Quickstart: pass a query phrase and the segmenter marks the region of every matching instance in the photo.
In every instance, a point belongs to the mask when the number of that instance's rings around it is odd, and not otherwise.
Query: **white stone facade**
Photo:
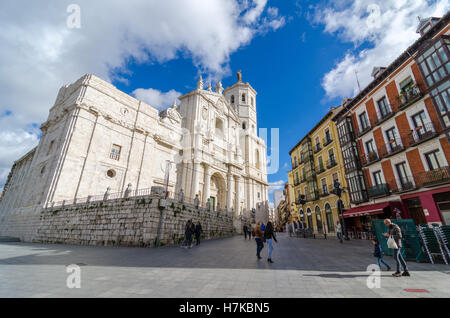
[[[129,186],[133,189],[149,189],[154,186],[164,186],[166,182],[166,167],[168,162],[172,163],[168,180],[168,189],[171,193],[183,190],[187,198],[194,198],[197,193],[203,205],[210,196],[214,209],[234,209],[236,217],[268,200],[266,165],[266,145],[256,132],[256,93],[250,85],[239,81],[224,92],[219,82],[214,93],[210,88],[205,90],[200,81],[197,89],[181,97],[181,104],[159,113],[155,108],[120,91],[112,85],[93,75],[85,75],[74,83],[60,89],[55,104],[50,110],[48,120],[41,125],[42,135],[38,146],[15,163],[6,184],[0,204],[0,217],[27,207],[35,206],[40,207],[50,206],[59,201],[79,199],[94,195],[103,195],[108,188],[111,193],[125,191]],[[233,94],[240,97],[232,105],[229,100]]]

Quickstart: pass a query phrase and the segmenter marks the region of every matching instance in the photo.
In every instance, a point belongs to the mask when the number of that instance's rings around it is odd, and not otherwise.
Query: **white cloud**
[[[283,189],[286,182],[287,181],[280,180],[279,181],[271,182],[269,182],[268,190],[269,194],[273,194],[274,191],[278,190]]]
[[[325,32],[336,35],[343,41],[353,43],[354,48],[345,53],[344,57],[336,63],[334,68],[324,75],[322,85],[329,97],[351,97],[359,93],[355,72],[357,71],[362,90],[372,79],[370,75],[374,66],[387,66],[420,36],[415,32],[418,24],[417,17],[442,16],[449,10],[449,0],[430,1],[424,0],[385,0],[382,5],[376,5],[373,0],[360,0],[351,2],[347,0],[337,0],[329,2],[326,7],[315,7],[314,22],[325,25]],[[364,44],[364,49],[360,48]]]
[[[50,1],[1,0],[0,5],[0,70],[0,114],[12,109],[7,122],[1,122],[0,133],[16,135],[16,148],[22,150],[31,147],[26,139],[20,139],[20,131],[27,132],[30,124],[44,122],[60,87],[77,79],[88,72],[110,81],[116,80],[126,83],[133,79],[127,67],[129,61],[140,63],[162,63],[179,57],[190,58],[198,70],[216,78],[229,74],[230,55],[265,30],[277,30],[285,19],[272,9],[269,13],[264,12],[268,1],[214,0],[139,0],[121,1],[117,0],[75,1],[81,8],[81,28],[67,28],[67,19],[71,13],[67,13],[67,7],[74,1],[68,0]],[[167,99],[173,99],[175,92],[160,93],[148,90],[146,95],[156,107],[166,104]],[[0,161],[5,164],[0,169],[0,186],[4,181],[5,169],[9,169],[16,156],[0,152]],[[32,129],[32,133],[37,140],[38,131]]]
[[[132,92],[132,95],[138,99],[143,101],[152,106],[160,110],[168,107],[174,104],[172,103],[177,100],[182,94],[173,89],[165,93],[160,91],[156,89],[148,88],[150,89],[144,89],[140,88]]]

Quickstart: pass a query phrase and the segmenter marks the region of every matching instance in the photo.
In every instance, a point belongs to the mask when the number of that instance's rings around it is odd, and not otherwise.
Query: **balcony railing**
[[[390,191],[389,186],[388,184],[380,184],[369,188],[368,190],[369,194],[370,197],[373,198],[379,197],[386,196],[390,195]]]
[[[413,104],[420,99],[423,95],[420,90],[418,86],[414,83],[413,85],[406,89],[401,95],[397,97],[399,104],[399,110],[402,110],[408,107]]]
[[[322,150],[321,144],[319,143],[317,143],[315,147],[315,153],[317,153]]]
[[[386,144],[387,156],[393,155],[405,149],[403,145],[402,144],[400,139],[394,139],[392,140],[391,140]]]
[[[359,204],[365,202],[366,202],[369,200],[367,191],[361,190],[359,191],[351,192],[349,193],[350,197],[350,202],[354,204]]]
[[[320,191],[316,190],[312,193],[306,193],[305,197],[305,201],[310,202],[310,201],[314,201],[318,200],[320,196],[319,197],[319,192]]]
[[[416,188],[413,181],[413,178],[409,176],[405,176],[407,177],[400,178],[398,186],[399,190],[399,192],[402,192],[412,190]]]
[[[323,165],[318,165],[317,168],[317,174],[321,174],[321,173],[325,172],[325,169]]]
[[[375,122],[376,125],[378,125],[390,118],[394,116],[394,114],[391,109],[387,109],[385,113],[383,113],[379,111],[377,113],[377,118]]]
[[[361,127],[358,133],[358,137],[360,137],[365,134],[372,129],[372,127],[369,123],[367,126],[363,128],[364,127]]]
[[[423,172],[418,175],[418,179],[423,186],[427,187],[450,182],[450,166],[446,166],[441,168],[429,171]]]
[[[335,159],[331,159],[329,160],[328,160],[326,165],[328,170],[329,169],[330,169],[337,165],[337,163]]]
[[[362,155],[361,161],[364,166],[367,165],[371,164],[378,161],[381,158],[377,155],[379,154],[375,151],[373,151],[368,153],[363,156]]]
[[[413,140],[411,140],[410,144],[412,145],[416,145],[422,142],[432,138],[438,135],[432,123],[430,122],[422,126],[417,127],[412,133]]]
[[[331,141],[333,141],[331,137],[327,137],[323,139],[323,143],[322,141],[324,147],[325,147],[331,143],[333,142]]]
[[[320,193],[320,197],[325,197],[329,195],[330,194],[328,190],[329,189],[322,189]]]

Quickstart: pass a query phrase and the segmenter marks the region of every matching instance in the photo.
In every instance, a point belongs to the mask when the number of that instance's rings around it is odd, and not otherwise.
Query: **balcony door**
[[[407,176],[407,171],[406,164],[407,163],[403,162],[396,165],[396,169],[402,189],[404,189],[411,185],[411,181],[409,180]]]
[[[389,147],[391,151],[395,151],[399,145],[398,142],[396,134],[395,127],[392,128],[386,131],[386,136],[388,141]]]
[[[425,134],[428,129],[429,131],[429,122],[424,111],[421,111],[412,117],[412,119],[414,126],[416,132],[419,137]]]
[[[385,96],[377,102],[381,116],[381,118],[383,118],[387,116],[390,112],[390,109],[386,98]]]

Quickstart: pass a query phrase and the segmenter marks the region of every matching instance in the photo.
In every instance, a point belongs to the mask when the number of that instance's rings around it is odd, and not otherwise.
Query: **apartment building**
[[[341,106],[337,108],[332,108],[306,136],[304,136],[290,152],[292,163],[292,170],[289,174],[290,187],[293,204],[293,210],[300,220],[306,223],[308,227],[314,228],[315,233],[322,234],[335,235],[335,227],[336,223],[339,219],[338,202],[338,197],[333,193],[335,180],[339,181],[342,187],[346,187],[345,175],[342,163],[342,157],[339,147],[338,136],[335,123],[331,119],[341,110]],[[345,207],[348,207],[349,203],[348,193],[344,193],[342,199]]]
[[[343,213],[349,231],[357,231],[370,226],[370,221],[374,218],[413,218],[417,224],[429,223],[450,224],[450,146],[449,141],[450,83],[449,78],[450,66],[449,13],[445,17],[421,19],[417,32],[422,36],[387,67],[374,67],[372,74],[374,80],[355,97],[345,103],[342,109],[332,120],[336,122],[350,199],[351,207]]]

